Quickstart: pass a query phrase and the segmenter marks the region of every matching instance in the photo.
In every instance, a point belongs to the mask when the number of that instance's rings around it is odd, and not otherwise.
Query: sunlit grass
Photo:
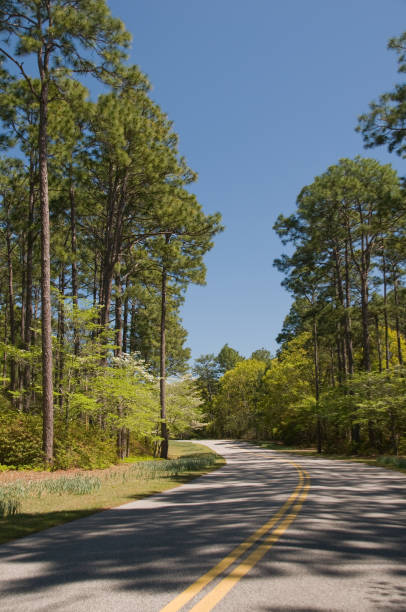
[[[224,464],[224,459],[212,452],[205,446],[182,441],[170,442],[170,456],[175,458],[170,461],[144,461],[131,463],[120,471],[106,469],[102,473],[98,469],[97,476],[85,475],[38,481],[11,483],[0,488],[13,487],[14,497],[10,495],[11,507],[3,509],[7,515],[0,519],[0,543],[103,510],[124,504],[183,484],[200,475],[208,472]],[[88,491],[79,479],[87,479]],[[0,502],[6,498],[0,494]],[[13,504],[17,506],[14,511]]]

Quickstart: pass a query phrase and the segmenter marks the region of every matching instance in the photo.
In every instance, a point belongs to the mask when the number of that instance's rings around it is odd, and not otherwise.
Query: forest
[[[406,195],[404,178],[398,176],[390,164],[382,165],[375,159],[359,156],[354,159],[341,159],[303,188],[298,195],[295,214],[277,217],[274,229],[288,250],[273,263],[283,275],[283,285],[293,298],[292,305],[278,338],[280,348],[274,358],[264,349],[256,351],[246,360],[227,344],[218,355],[203,355],[196,362],[194,371],[204,399],[209,421],[209,429],[214,436],[274,440],[301,446],[317,446],[318,453],[406,454],[406,292],[404,285],[406,258]],[[367,148],[386,146],[389,151],[404,157],[406,148],[406,85],[398,84],[393,91],[381,95],[359,119],[357,128]],[[406,34],[389,41],[389,47],[397,53],[399,74],[406,72]]]
[[[151,84],[139,68],[127,62],[130,37],[122,22],[112,16],[104,0],[67,1],[53,0],[1,1],[0,86],[1,153],[0,167],[0,326],[1,332],[0,465],[18,467],[101,467],[136,452],[152,452],[167,458],[169,428],[173,436],[201,420],[198,396],[187,372],[189,353],[179,312],[188,283],[205,283],[204,254],[213,246],[213,238],[222,228],[220,214],[206,215],[190,188],[197,176],[178,151],[178,138],[168,117],[150,97]],[[94,99],[83,81],[97,83],[101,93]]]
[[[274,228],[288,251],[274,262],[293,301],[277,341],[280,347],[275,357],[259,348],[248,359],[226,344],[217,355],[201,355],[189,374],[190,353],[179,312],[189,283],[205,284],[205,256],[222,227],[220,214],[206,214],[192,191],[197,175],[179,152],[178,137],[169,118],[151,97],[151,84],[138,66],[128,64],[130,36],[122,22],[112,16],[104,0],[0,0],[0,148],[0,468],[36,468],[105,467],[132,454],[147,453],[167,459],[169,437],[205,436],[275,440],[303,446],[316,445],[319,452],[406,453],[406,316],[405,263],[406,202],[405,182],[392,167],[367,157],[340,160],[300,190],[295,213],[277,218]],[[406,85],[400,84],[371,103],[367,112],[359,117],[357,129],[367,148],[382,146],[404,158],[406,147]],[[406,33],[388,43],[398,56],[399,75],[406,71]],[[90,82],[97,83],[98,97],[91,96]]]

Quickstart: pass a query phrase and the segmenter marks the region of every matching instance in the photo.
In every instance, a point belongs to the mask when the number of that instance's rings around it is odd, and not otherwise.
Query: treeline
[[[279,216],[274,228],[284,244],[290,246],[289,253],[275,261],[275,265],[285,276],[283,284],[293,297],[293,303],[278,339],[281,345],[278,356],[271,361],[250,359],[239,363],[218,380],[215,395],[210,403],[212,414],[212,428],[217,435],[263,437],[298,444],[317,444],[319,452],[323,450],[349,452],[406,453],[406,369],[404,364],[406,353],[406,291],[404,287],[406,256],[406,195],[404,182],[390,165],[382,165],[372,158],[341,159],[302,189],[298,197],[296,212],[289,216]],[[360,117],[358,128],[367,147],[383,145],[403,156],[406,142],[405,121],[406,86],[402,84],[370,105],[370,112]],[[400,74],[406,71],[405,49],[406,33],[388,44],[398,52]]]
[[[75,444],[85,453],[91,446],[108,447],[107,457],[125,456],[138,440],[145,445],[159,444],[161,456],[166,457],[168,440],[167,405],[176,394],[183,407],[185,389],[190,390],[192,406],[197,405],[188,380],[180,390],[178,382],[166,397],[166,375],[185,373],[189,356],[179,312],[188,283],[205,283],[204,255],[212,246],[212,237],[221,230],[219,214],[205,215],[189,187],[198,178],[178,152],[178,138],[168,117],[150,97],[150,84],[142,71],[126,62],[130,37],[121,21],[112,17],[104,0],[6,0],[0,2],[0,112],[3,154],[0,163],[0,304],[3,431],[8,431],[0,445],[0,462],[55,462],[54,429],[57,436],[57,464],[69,465]],[[33,429],[36,433],[29,458],[1,452],[6,445],[16,448],[17,438],[29,440]],[[100,81],[104,92],[94,101],[77,75]],[[198,417],[192,407],[189,423]],[[39,428],[42,432],[42,452],[38,440]],[[180,419],[185,427],[186,411]]]

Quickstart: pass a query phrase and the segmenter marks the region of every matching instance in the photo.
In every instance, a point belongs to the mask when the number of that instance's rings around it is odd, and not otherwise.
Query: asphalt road
[[[0,546],[0,612],[50,611],[89,612],[169,612],[246,611],[300,612],[333,611],[406,611],[406,478],[401,474],[360,464],[296,458],[254,448],[246,444],[216,441],[206,444],[226,456],[226,466],[179,488],[82,519]]]

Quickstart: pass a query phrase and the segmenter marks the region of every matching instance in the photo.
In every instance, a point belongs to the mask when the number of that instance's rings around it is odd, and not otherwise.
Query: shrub
[[[0,416],[0,464],[18,467],[23,466],[36,466],[42,463],[42,420],[40,416],[14,412],[10,410],[6,410]]]
[[[83,468],[88,469],[105,468],[117,462],[116,443],[115,437],[108,432],[101,430],[96,426],[91,426],[87,429],[79,424],[70,424],[68,428],[64,423],[57,423],[55,429],[55,469]]]

